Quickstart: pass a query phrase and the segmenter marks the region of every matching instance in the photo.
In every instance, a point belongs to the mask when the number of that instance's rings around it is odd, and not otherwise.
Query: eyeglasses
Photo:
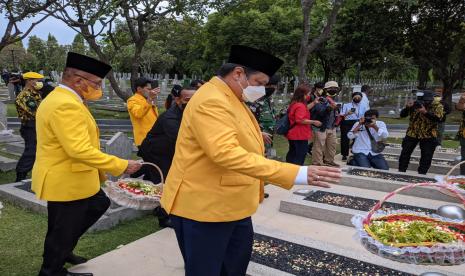
[[[102,87],[102,81],[98,82],[96,82],[79,74],[74,73],[76,74],[75,75],[80,77],[90,82],[96,86],[94,87]]]

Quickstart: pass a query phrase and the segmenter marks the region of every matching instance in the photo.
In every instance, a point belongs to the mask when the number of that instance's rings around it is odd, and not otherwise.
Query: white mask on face
[[[266,90],[264,86],[250,86],[250,85],[247,79],[248,86],[244,89],[242,86],[238,80],[238,82],[243,91],[242,97],[244,101],[252,103],[256,101],[266,95]]]

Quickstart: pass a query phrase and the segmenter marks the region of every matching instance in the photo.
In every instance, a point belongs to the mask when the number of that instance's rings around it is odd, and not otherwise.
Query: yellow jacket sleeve
[[[60,106],[51,114],[50,125],[56,136],[60,144],[63,148],[70,158],[74,159],[87,165],[103,171],[108,172],[115,176],[120,175],[124,172],[128,165],[128,161],[119,158],[115,156],[109,155],[102,152],[97,148],[92,146],[87,129],[87,125],[85,121],[86,115],[78,104],[74,103],[65,103]]]
[[[299,169],[299,166],[267,159],[262,155],[246,151],[239,143],[236,133],[236,129],[233,111],[224,108],[221,102],[216,99],[209,99],[201,104],[196,111],[196,116],[193,116],[192,130],[196,138],[207,156],[215,163],[227,169],[259,179],[263,181],[269,181],[289,190],[293,185]]]
[[[139,119],[145,116],[152,106],[148,103],[146,101],[142,101],[138,99],[132,98],[130,98],[127,103],[128,109],[128,110],[134,117]]]

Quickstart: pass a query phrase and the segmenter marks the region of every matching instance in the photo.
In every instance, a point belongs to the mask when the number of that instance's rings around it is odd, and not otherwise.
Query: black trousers
[[[357,121],[358,120],[343,120],[340,127],[341,133],[341,155],[343,156],[347,156],[349,155],[350,147],[350,140],[347,136],[348,132],[349,133],[353,126]]]
[[[26,174],[32,170],[35,161],[36,155],[36,146],[37,144],[35,123],[31,123],[26,125],[22,125],[20,129],[20,134],[22,138],[23,138],[25,142],[25,146],[24,151],[17,164],[16,169],[16,173],[22,173]]]
[[[40,271],[39,276],[57,276],[66,275],[67,270],[63,267],[66,259],[72,252],[81,236],[106,212],[110,205],[110,200],[101,189],[97,194],[88,198],[74,201],[62,202],[55,202],[49,201],[47,206],[48,212],[48,229],[45,240],[44,246],[43,263]]]
[[[237,221],[223,222],[201,222],[173,215],[170,216],[175,231],[179,247],[185,263],[185,276],[245,276],[247,268],[251,258],[253,242],[253,227],[251,218],[249,217]]]
[[[437,144],[437,139],[435,138],[419,139],[408,136],[405,136],[402,143],[402,149],[399,160],[399,172],[406,172],[409,164],[411,155],[419,142],[420,146],[421,155],[418,170],[418,174],[426,174],[430,168],[432,160]]]
[[[461,137],[459,138],[461,149],[461,161],[464,161],[465,159],[465,138]],[[465,164],[462,164],[460,167],[460,173],[461,175],[465,175]]]
[[[298,165],[303,165],[308,151],[308,141],[306,140],[288,140],[289,142],[289,150],[286,156],[286,162]]]

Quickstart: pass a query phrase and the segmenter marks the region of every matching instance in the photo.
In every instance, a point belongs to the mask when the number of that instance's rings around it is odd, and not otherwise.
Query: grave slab
[[[47,204],[45,201],[39,200],[35,197],[34,193],[30,190],[31,184],[30,180],[26,180],[22,182],[0,185],[0,199],[7,201],[29,210],[46,215],[47,213]],[[121,222],[131,220],[148,214],[152,211],[140,211],[120,206],[112,202],[112,204],[105,214],[89,229],[90,232],[110,229]]]
[[[2,156],[0,156],[0,171],[5,172],[13,170],[15,170],[16,166],[18,161],[14,159],[9,158]]]
[[[363,189],[385,192],[391,192],[408,184],[424,182],[436,182],[433,177],[423,175],[407,173],[383,171],[384,170],[369,169],[357,167],[348,167],[346,172],[343,172],[343,176],[341,179],[340,185],[353,187]],[[428,187],[418,187],[415,189],[402,191],[401,194],[436,200],[441,201],[457,203],[460,201],[454,197],[442,193],[436,189]],[[359,174],[366,175],[370,175],[373,177],[357,175]],[[386,177],[384,178],[377,178],[373,176]]]
[[[305,217],[343,225],[351,227],[352,226],[351,219],[355,214],[366,214],[366,211],[361,211],[351,207],[341,207],[336,204],[331,204],[305,200],[306,196],[293,194],[287,199],[281,201],[280,207],[280,211],[287,213]],[[355,197],[371,200],[373,200],[373,205],[375,205],[377,201],[383,198],[387,193],[377,191],[373,191],[337,185],[333,185],[331,189],[326,190],[318,187],[311,189],[314,191],[324,191],[337,194],[341,197],[335,199],[343,203],[345,195]],[[435,210],[443,205],[450,205],[453,203],[402,195],[398,195],[386,202],[390,203],[405,204],[416,207]],[[462,205],[456,204],[458,206]]]

